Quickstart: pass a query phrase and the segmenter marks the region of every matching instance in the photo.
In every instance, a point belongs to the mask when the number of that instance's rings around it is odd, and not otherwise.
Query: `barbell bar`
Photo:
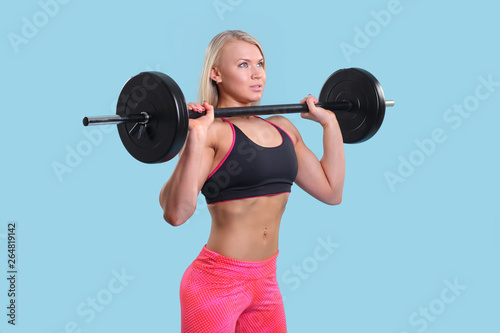
[[[109,124],[117,124],[120,137],[127,151],[136,159],[145,163],[159,163],[168,161],[177,155],[186,140],[189,119],[199,118],[204,114],[188,110],[183,93],[174,80],[164,73],[156,72],[143,72],[129,79],[121,90],[117,106],[117,114],[112,116],[83,117],[83,126]],[[359,68],[349,68],[336,71],[327,79],[320,92],[318,106],[335,112],[345,143],[356,143],[368,140],[379,130],[385,115],[385,108],[394,106],[394,101],[386,100],[381,85],[374,76],[367,71]],[[269,105],[244,107],[218,108],[214,109],[214,117],[221,117],[299,113],[308,112],[308,104],[293,104]]]

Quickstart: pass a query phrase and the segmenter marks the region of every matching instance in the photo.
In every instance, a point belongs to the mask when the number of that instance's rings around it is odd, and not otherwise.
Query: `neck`
[[[241,103],[233,102],[219,101],[218,105],[217,103],[217,108],[223,108],[240,107],[247,107],[251,106],[251,103]]]
[[[230,98],[226,98],[223,96],[219,96],[219,100],[217,106],[217,108],[221,108],[240,107],[246,107],[251,106],[251,103],[249,101],[248,103],[240,102]]]

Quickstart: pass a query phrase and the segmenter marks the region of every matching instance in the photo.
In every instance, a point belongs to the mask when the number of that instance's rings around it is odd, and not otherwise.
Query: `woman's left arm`
[[[295,149],[298,161],[298,173],[295,182],[298,186],[317,199],[329,205],[336,205],[341,203],[345,176],[345,159],[342,135],[335,115],[333,112],[314,106],[319,101],[310,94],[307,98],[302,100],[301,103],[307,102],[310,112],[301,114],[302,118],[309,119],[318,122],[323,128],[323,156],[320,161],[316,156],[304,143],[298,130],[290,122],[291,130],[296,136]]]

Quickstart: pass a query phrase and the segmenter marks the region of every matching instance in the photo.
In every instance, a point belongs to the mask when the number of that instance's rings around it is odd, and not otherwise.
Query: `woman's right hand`
[[[200,117],[196,119],[189,119],[189,130],[196,128],[208,130],[214,120],[214,110],[213,106],[204,101],[203,104],[195,103],[187,103],[188,110],[191,110],[195,112],[201,113],[206,111],[206,115]]]

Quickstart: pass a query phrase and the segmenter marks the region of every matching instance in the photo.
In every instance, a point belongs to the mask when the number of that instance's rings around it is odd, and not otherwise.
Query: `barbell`
[[[185,143],[190,118],[197,118],[203,115],[188,109],[183,93],[174,80],[164,73],[151,71],[141,73],[129,79],[122,88],[118,99],[116,115],[83,118],[83,126],[106,124],[116,124],[122,143],[130,154],[139,161],[146,163],[159,163],[168,161],[177,155]],[[356,143],[368,140],[378,131],[383,121],[386,107],[395,105],[393,100],[386,101],[381,85],[374,76],[365,70],[357,68],[349,68],[336,71],[327,79],[320,92],[318,106],[333,111],[336,115],[345,143]],[[293,104],[270,105],[214,109],[214,117],[283,114],[308,112],[308,104]]]

